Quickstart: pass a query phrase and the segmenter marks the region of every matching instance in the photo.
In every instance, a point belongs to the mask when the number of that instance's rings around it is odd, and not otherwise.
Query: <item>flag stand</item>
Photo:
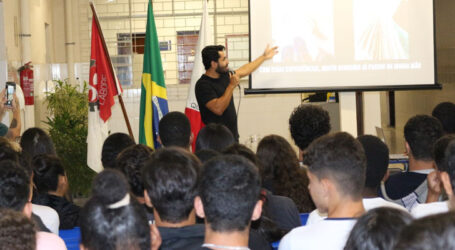
[[[115,75],[114,76],[114,71],[110,56],[108,52],[103,33],[102,32],[98,17],[97,16],[93,2],[90,1],[90,6],[95,19],[95,22],[97,26],[102,42],[103,48],[106,53],[109,64],[113,75],[113,79],[117,79]],[[127,127],[130,136],[134,141],[134,136],[131,127],[123,100],[122,96],[120,91],[117,89],[118,97],[120,105],[121,105],[122,111]],[[118,88],[117,83],[116,84],[116,89],[117,87]]]

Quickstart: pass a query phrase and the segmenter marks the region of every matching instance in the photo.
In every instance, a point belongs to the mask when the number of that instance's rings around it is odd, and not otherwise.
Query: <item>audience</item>
[[[173,146],[181,147],[190,151],[190,147],[193,141],[193,135],[191,131],[191,125],[186,115],[180,112],[170,112],[163,116],[159,122],[159,141],[162,145],[166,147]]]
[[[159,248],[160,241],[159,234],[154,226],[149,226],[145,212],[140,204],[133,198],[129,194],[129,186],[124,176],[118,170],[109,169],[103,171],[95,177],[92,187],[92,196],[81,210],[81,241],[80,245],[82,250],[117,250],[121,249],[152,250]]]
[[[357,140],[347,133],[343,132],[339,132],[331,135],[325,135],[313,141],[307,149],[304,159],[304,164],[308,167],[309,187],[311,196],[318,210],[323,213],[327,213],[327,218],[321,221],[294,229],[281,240],[279,247],[280,250],[286,250],[301,249],[303,245],[305,249],[341,249],[345,244],[349,234],[356,221],[365,211],[362,201],[362,197],[365,180],[366,158],[362,146]]]
[[[197,214],[205,219],[205,239],[201,249],[248,249],[249,233],[251,221],[260,218],[262,203],[259,199],[260,189],[260,178],[257,169],[251,162],[240,156],[233,156],[229,155],[216,157],[205,164],[201,175],[198,191],[198,195],[195,199],[194,206]]]
[[[443,134],[442,125],[436,118],[426,115],[417,115],[408,120],[404,128],[404,135],[406,143],[406,151],[409,157],[409,170],[390,176],[380,190],[381,196],[388,200],[403,206],[410,210],[419,203],[423,203],[426,201],[428,189],[426,179],[428,174],[432,172],[434,163],[432,152],[433,145]]]
[[[48,134],[43,130],[39,128],[35,127],[34,128],[30,128],[25,131],[22,136],[20,141],[20,145],[22,149],[22,153],[31,161],[32,158],[38,155],[43,154],[56,155],[56,151],[52,140]]]
[[[172,249],[199,249],[204,240],[204,225],[200,224],[196,224],[196,218],[193,205],[197,190],[198,177],[201,165],[200,161],[193,155],[187,151],[176,147],[166,147],[156,151],[145,165],[143,171],[143,175],[145,187],[145,199],[148,206],[153,207],[155,223],[158,227],[162,239],[161,250]]]
[[[432,116],[439,120],[441,123],[445,134],[448,134],[455,133],[455,104],[451,102],[444,102],[440,103],[434,108],[432,112]]]
[[[0,209],[0,250],[35,250],[36,246],[36,234],[33,222],[23,214],[23,213],[8,209]]]
[[[221,124],[209,124],[201,129],[197,137],[196,144],[196,152],[203,149],[209,149],[214,150],[220,152],[224,149],[233,144],[237,142],[236,141],[230,130],[225,126]]]
[[[104,168],[115,168],[116,163],[115,162],[117,157],[119,153],[125,149],[130,146],[135,145],[134,141],[129,135],[122,133],[116,133],[109,135],[106,139],[103,144],[101,155],[101,160]]]
[[[274,194],[291,198],[297,206],[300,213],[308,213],[315,209],[315,205],[311,199],[308,189],[308,178],[305,169],[300,168],[298,159],[296,154],[289,143],[283,138],[283,137],[276,135],[270,135],[265,137],[259,142],[257,150],[257,156],[260,162],[259,166],[262,179],[262,186]]]
[[[32,164],[34,176],[33,178],[37,191],[36,196],[34,196],[32,202],[41,205],[48,206],[56,210],[58,214],[60,222],[59,229],[70,229],[78,225],[80,207],[70,202],[65,198],[69,185],[64,169],[60,160],[58,157],[51,155],[39,155],[33,158]]]
[[[379,207],[371,210],[358,219],[351,232],[344,248],[346,250],[392,250],[402,229],[412,221],[412,217],[407,212],[393,208],[383,207]]]
[[[0,162],[0,208],[11,209],[24,214],[27,218],[31,218],[32,214],[31,197],[32,196],[30,178],[24,170],[15,162],[6,160]],[[36,234],[36,250],[54,250],[66,249],[64,242],[56,235],[48,232],[38,231]],[[30,242],[24,242],[24,244],[30,244]]]
[[[312,141],[323,135],[327,134],[331,130],[330,119],[328,112],[321,108],[320,106],[308,104],[303,104],[294,109],[289,119],[289,126],[291,135],[295,143],[299,149],[299,160],[303,162],[303,157],[304,151]]]

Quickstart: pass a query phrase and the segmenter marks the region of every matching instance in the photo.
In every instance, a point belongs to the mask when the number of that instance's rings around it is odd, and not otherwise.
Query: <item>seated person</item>
[[[60,224],[59,229],[70,229],[78,225],[79,213],[80,207],[68,201],[65,197],[69,184],[63,167],[60,159],[55,156],[49,155],[37,155],[32,162],[32,166],[34,175],[33,180],[37,190],[36,196],[34,196],[32,202],[35,204],[48,206],[56,210],[59,216]]]
[[[0,250],[9,250],[13,249],[30,250],[36,250],[36,236],[35,227],[34,223],[21,212],[19,212],[9,209],[0,209]]]
[[[351,232],[344,248],[346,250],[392,250],[396,243],[398,237],[401,231],[404,227],[412,222],[412,217],[408,212],[388,207],[380,207],[371,210],[358,219]]]
[[[209,124],[200,130],[196,140],[196,152],[203,149],[209,149],[214,150],[220,152],[229,146],[236,142],[234,137],[232,133],[225,125],[219,124],[211,123],[213,124]]]
[[[163,146],[168,147],[172,146],[181,147],[185,149],[189,150],[193,142],[193,134],[191,130],[191,125],[188,119],[184,113],[174,111],[168,113],[161,118],[159,122],[159,136],[158,140]]]
[[[347,133],[343,132],[333,134],[325,135],[313,141],[307,149],[304,158],[304,164],[308,167],[309,187],[311,196],[318,210],[323,213],[327,213],[327,218],[316,223],[296,228],[287,234],[281,241],[279,246],[279,250],[291,250],[304,248],[309,250],[318,249],[342,249],[345,244],[350,232],[356,221],[365,211],[362,201],[362,194],[365,182],[366,160],[365,154],[360,142]]]
[[[57,155],[53,142],[49,135],[45,131],[37,127],[33,127],[35,128],[30,128],[25,131],[21,136],[20,145],[22,149],[22,153],[30,160],[34,157],[38,155],[43,154]]]
[[[200,224],[196,224],[196,218],[193,205],[197,190],[198,175],[201,165],[199,160],[193,155],[184,149],[175,147],[166,147],[156,151],[145,165],[143,169],[143,176],[145,188],[145,199],[148,206],[153,207],[155,223],[158,227],[162,239],[161,250],[172,249],[198,249],[202,243],[204,238],[204,225]]]
[[[101,155],[101,160],[104,168],[115,168],[116,163],[115,162],[117,157],[119,153],[128,147],[136,144],[132,138],[128,135],[123,133],[116,133],[109,135],[106,139],[103,144]]]
[[[260,177],[257,168],[249,161],[243,157],[232,155],[226,155],[217,157],[207,162],[203,168],[198,189],[198,196],[196,196],[194,203],[195,210],[197,215],[204,218],[205,222],[205,235],[204,242],[201,249],[248,249],[250,223],[261,216],[262,202],[259,197],[261,187],[260,182]]]
[[[117,170],[109,169],[103,171],[95,177],[92,188],[92,196],[89,201],[85,204],[81,211],[81,239],[80,244],[81,250],[117,250],[124,249],[147,250],[156,250],[159,248],[160,238],[155,226],[148,223],[145,212],[140,204],[134,198],[130,197],[129,191],[129,186],[124,176]]]
[[[427,115],[418,115],[409,119],[404,128],[404,135],[406,143],[406,151],[409,157],[409,171],[391,175],[381,187],[380,192],[380,196],[387,200],[392,201],[411,210],[416,204],[425,202],[427,198],[427,194],[428,190],[426,181],[427,175],[433,171],[434,159],[433,161],[432,149],[435,142],[443,135],[443,131],[441,123],[435,118]]]
[[[432,112],[432,116],[439,120],[441,123],[445,134],[451,134],[455,133],[455,104],[451,102],[441,102],[434,108]]]

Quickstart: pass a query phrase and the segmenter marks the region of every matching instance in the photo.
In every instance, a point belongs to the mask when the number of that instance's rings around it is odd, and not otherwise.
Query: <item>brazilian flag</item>
[[[155,24],[151,2],[149,0],[148,9],[146,31],[146,35],[144,55],[141,91],[140,114],[139,137],[139,143],[146,145],[154,149],[158,148],[160,146],[157,140],[158,136],[158,127],[159,121],[168,111],[167,95],[160,53],[160,49]]]

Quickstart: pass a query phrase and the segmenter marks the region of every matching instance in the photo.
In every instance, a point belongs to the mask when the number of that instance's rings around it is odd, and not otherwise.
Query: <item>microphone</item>
[[[229,72],[230,76],[232,76],[236,74],[236,72],[231,70],[227,71]],[[241,88],[240,84],[239,83],[237,86],[240,90]]]

